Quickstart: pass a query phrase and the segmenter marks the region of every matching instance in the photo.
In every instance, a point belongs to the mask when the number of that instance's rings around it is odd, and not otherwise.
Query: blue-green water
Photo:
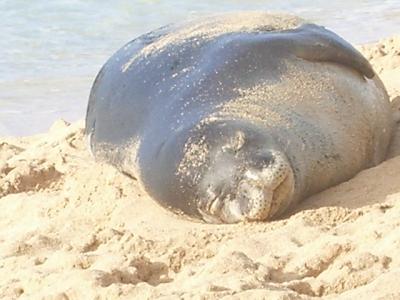
[[[400,34],[400,0],[337,0],[333,1],[319,0],[294,0],[290,1],[276,0],[232,0],[204,1],[152,0],[52,0],[0,0],[0,135],[28,135],[46,130],[55,119],[62,118],[72,121],[83,118],[92,81],[98,70],[108,57],[121,46],[138,35],[168,23],[198,16],[228,11],[243,10],[268,10],[293,13],[330,28],[351,42],[356,44],[373,41],[394,34]]]

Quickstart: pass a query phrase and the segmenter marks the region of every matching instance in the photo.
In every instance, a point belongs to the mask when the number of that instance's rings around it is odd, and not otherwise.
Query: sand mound
[[[191,221],[175,216],[161,208],[140,191],[135,181],[120,174],[110,166],[95,163],[86,149],[82,123],[70,124],[59,120],[47,134],[25,138],[0,138],[0,298],[5,299],[276,299],[308,299],[321,296],[327,299],[400,299],[400,253],[400,155],[374,168],[362,172],[351,180],[308,199],[293,212],[280,220],[268,223],[227,225],[210,225]],[[394,38],[361,48],[379,72],[394,99],[400,96],[398,83],[400,79],[400,38]],[[392,150],[398,153],[399,147]]]
[[[378,43],[365,45],[358,48],[370,62],[380,77],[384,82],[391,96],[400,95],[399,75],[400,69],[400,35],[394,37],[382,40]]]

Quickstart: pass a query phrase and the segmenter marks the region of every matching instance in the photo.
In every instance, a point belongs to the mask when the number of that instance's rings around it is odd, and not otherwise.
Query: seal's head
[[[278,149],[272,138],[261,132],[258,127],[235,121],[218,121],[204,126],[193,135],[186,150],[190,153],[192,150],[191,161],[186,160],[185,165],[191,169],[191,178],[195,185],[195,195],[198,211],[205,221],[215,223],[233,223],[241,221],[261,221],[270,218],[285,209],[291,202],[294,190],[294,177],[292,169],[286,155]]]

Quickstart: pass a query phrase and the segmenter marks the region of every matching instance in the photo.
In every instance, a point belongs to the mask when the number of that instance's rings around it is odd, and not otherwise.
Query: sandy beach
[[[400,155],[400,129],[390,151],[389,159],[376,167],[363,171],[352,179],[306,200],[281,219],[273,222],[229,225],[213,225],[192,221],[176,216],[162,208],[142,192],[137,183],[109,166],[95,163],[88,150],[83,132],[84,122],[70,124],[60,120],[53,125],[47,133],[23,138],[0,138],[0,299],[251,299],[312,299],[319,297],[326,299],[400,299]],[[400,109],[400,37],[392,37],[376,43],[358,47],[369,60],[384,83],[394,104]]]

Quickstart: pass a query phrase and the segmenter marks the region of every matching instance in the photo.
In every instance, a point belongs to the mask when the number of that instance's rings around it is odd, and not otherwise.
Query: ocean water
[[[61,118],[72,121],[84,118],[88,96],[93,80],[105,60],[124,44],[141,34],[166,24],[194,17],[227,11],[248,10],[266,10],[293,13],[329,28],[354,44],[370,42],[395,34],[400,34],[400,0],[337,0],[333,1],[319,0],[220,0],[216,1],[170,0],[48,0],[0,0],[0,136],[9,135],[28,135],[45,131],[57,119]]]

